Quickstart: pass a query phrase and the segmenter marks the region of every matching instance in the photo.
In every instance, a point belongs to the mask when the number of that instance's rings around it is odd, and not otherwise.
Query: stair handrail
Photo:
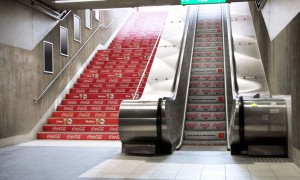
[[[38,102],[48,90],[52,85],[58,78],[62,73],[69,65],[74,60],[77,55],[82,49],[89,41],[92,37],[100,28],[104,29],[108,29],[111,25],[120,15],[118,15],[114,17],[108,25],[100,24],[97,28],[90,36],[86,41],[78,50],[68,62],[61,70],[56,76],[49,84],[45,89],[39,96],[37,96],[39,97],[34,99],[34,102]]]
[[[161,37],[161,35],[165,25],[165,22],[161,23],[163,24],[160,30],[157,38],[154,45],[150,55],[147,62],[146,67],[145,67],[139,82],[135,92],[132,98],[134,100],[139,98],[141,98],[137,96],[138,94],[138,90],[139,90],[144,77],[145,77],[147,69],[151,60],[152,56],[154,55],[154,51],[156,51],[159,41]]]

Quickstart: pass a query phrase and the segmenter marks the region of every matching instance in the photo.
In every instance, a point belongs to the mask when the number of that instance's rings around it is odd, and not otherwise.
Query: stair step
[[[133,99],[134,95],[134,93],[118,93],[112,94],[114,93],[86,93],[82,94],[76,93],[70,93],[66,95],[66,99]],[[140,97],[138,93],[137,96],[138,97]]]
[[[52,125],[44,125],[43,127],[43,131],[52,132],[118,132],[118,126],[116,125],[54,125],[50,124]]]
[[[199,95],[201,96],[206,95],[224,95],[224,88],[189,88],[189,95],[194,95],[192,96]]]
[[[198,74],[196,75],[203,75],[218,74],[223,74],[223,68],[203,68],[199,69],[192,69],[192,74],[194,75]]]
[[[187,121],[194,121],[198,120],[199,122],[199,120],[203,121],[208,120],[218,120],[220,121],[225,120],[225,112],[187,112]]]
[[[43,139],[62,140],[119,140],[120,138],[118,133],[110,132],[111,133],[97,132],[90,132],[86,133],[80,132],[82,133],[76,132],[77,133],[71,132],[64,132],[57,133],[59,132],[40,132],[37,134],[37,138],[39,139]]]
[[[208,88],[220,88],[224,87],[224,82],[222,81],[191,81],[190,84],[190,88],[205,88],[203,87]]]
[[[150,48],[154,47],[154,43],[150,44],[138,44],[124,45],[117,45],[113,44],[108,47],[111,48]]]
[[[134,78],[141,77],[141,74],[143,73],[104,73],[106,74],[102,73],[84,73],[79,77],[84,78],[117,78],[126,77],[130,78],[132,77]]]
[[[194,63],[201,62],[223,62],[223,57],[221,56],[219,57],[193,57],[192,59]]]
[[[123,99],[63,99],[62,101],[62,105],[120,105],[122,100]]]
[[[200,24],[202,25],[197,25],[196,27],[197,31],[199,29],[222,29],[222,26],[220,25],[212,25]]]
[[[130,68],[144,69],[146,66],[146,64],[129,64],[113,65],[97,65],[97,61],[95,62],[96,61],[91,61],[90,64],[90,66],[93,66],[93,68],[98,69],[132,69]],[[148,66],[152,65],[153,64],[149,64]]]
[[[202,62],[204,63],[193,62],[192,64],[192,68],[223,68],[223,62]]]
[[[74,88],[137,88],[139,84],[140,83],[114,83],[110,84],[106,83],[76,83],[75,85],[74,83]],[[140,87],[144,87],[146,83],[142,83],[141,82]]]
[[[86,112],[78,111],[54,111],[52,114],[53,117],[70,118],[118,118],[119,114],[119,111],[106,111],[102,112],[96,111],[90,111]]]
[[[137,90],[137,87],[132,87],[134,88],[72,88],[70,89],[70,93],[134,93],[137,91],[139,93],[142,93],[144,90],[144,88],[142,87],[139,88],[138,91]]]
[[[195,38],[195,43],[198,42],[222,42],[223,41],[222,37],[201,37],[199,38]]]
[[[223,47],[221,46],[206,47],[199,47],[195,46],[194,48],[194,52],[207,52],[207,51],[211,52],[218,51],[222,51]]]
[[[140,68],[139,70],[138,68],[132,69],[99,69],[101,68],[88,67],[88,69],[86,69],[85,68],[84,73],[89,74],[95,74],[106,73],[104,74],[109,73],[123,73],[121,74],[126,73],[143,73],[144,71],[144,69]],[[149,73],[150,67],[148,67],[148,71]]]
[[[98,124],[105,125],[118,125],[118,117],[114,118],[68,118],[54,117],[50,117],[52,118],[48,118],[48,124],[58,124],[60,125],[65,124],[72,125],[70,124],[77,125],[94,125]]]
[[[223,52],[217,51],[213,52],[193,52],[193,56],[196,57],[223,57]]]
[[[214,25],[218,26],[221,26],[222,24],[222,22],[220,21],[207,21],[209,22],[203,21],[197,21],[196,24],[196,26],[200,26],[204,25],[209,26],[216,26]]]
[[[148,62],[148,58],[150,57],[144,57],[146,58],[140,57],[140,59],[131,59],[129,60],[125,59],[117,60],[112,58],[111,60],[109,59],[105,60],[95,59],[94,57],[93,62],[94,62],[98,65],[122,65],[122,64],[124,65],[129,64],[127,65],[132,64],[147,64]],[[105,59],[104,57],[103,59]]]
[[[203,33],[221,33],[222,32],[220,28],[215,29],[217,28],[209,29],[204,29],[200,28],[202,29],[197,29],[196,32],[196,34]],[[203,26],[202,24],[201,26]]]
[[[108,78],[104,78],[98,79],[94,77],[95,78],[80,78],[76,81],[79,83],[126,83],[124,84],[129,83],[139,83],[140,81],[145,83],[148,80],[145,78],[141,79],[140,77],[134,77],[136,78],[130,77],[132,78],[124,77],[120,77]]]
[[[119,105],[60,105],[57,107],[57,111],[119,111]]]
[[[183,145],[195,146],[199,146],[197,148],[197,150],[216,151],[222,150],[226,151],[227,149],[226,144],[227,146],[226,140],[200,140],[202,141],[196,140],[184,140]],[[189,149],[191,148],[190,146]]]
[[[140,48],[138,49],[112,49],[98,50],[97,54],[108,54],[123,53],[150,53],[152,52],[152,48]]]
[[[225,140],[226,138],[226,131],[190,131],[186,130],[184,134],[185,138],[185,139],[190,140],[194,139],[195,140]]]
[[[192,74],[190,78],[191,81],[220,81],[224,79],[223,75],[221,74],[205,75],[196,75]]]
[[[218,112],[222,111],[221,112],[225,110],[225,105],[224,103],[212,104],[193,104],[189,103],[187,106],[187,111],[192,112],[190,111],[199,112]]]
[[[195,36],[195,38],[199,38],[210,37],[222,37],[222,33],[196,33]]]
[[[203,103],[201,104],[208,103],[223,103],[225,99],[224,100],[224,96],[189,96],[188,98],[188,102],[191,103]]]
[[[226,130],[226,122],[224,121],[200,121],[202,122],[196,121],[186,121],[185,125],[185,129],[188,130]]]

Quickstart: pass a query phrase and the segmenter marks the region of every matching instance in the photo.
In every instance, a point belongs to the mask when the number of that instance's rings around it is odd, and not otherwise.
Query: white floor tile
[[[128,174],[125,178],[138,179],[150,179],[152,175],[152,174],[137,173],[132,173]]]
[[[223,171],[224,170],[225,172],[225,165],[223,164],[204,164],[203,166],[203,170],[206,170],[211,171],[209,170],[218,171]]]
[[[251,171],[250,174],[252,177],[275,177],[275,176],[274,172],[270,171]]]
[[[225,180],[226,178],[224,174],[224,176],[214,175],[201,175],[201,178],[199,179],[204,180]]]
[[[83,174],[78,177],[94,178],[100,178],[105,174],[107,173],[105,172],[87,172]]]
[[[198,175],[191,175],[181,174],[177,174],[177,177],[176,175],[175,180],[199,180],[201,176],[200,174]]]
[[[267,164],[251,164],[247,165],[247,167],[250,172],[253,171],[257,172],[258,171],[272,171],[271,167]]]
[[[127,174],[129,173],[108,173],[104,174],[101,178],[123,178],[129,175]]]
[[[136,169],[140,169],[153,170],[158,169],[160,165],[160,163],[142,163],[141,165],[136,168]]]
[[[257,176],[252,176],[252,180],[278,180],[278,178],[274,176],[275,177],[271,177]]]
[[[247,165],[243,164],[225,164],[225,168],[226,172],[248,172],[248,170]]]
[[[181,168],[181,170],[186,171],[201,171],[203,168],[203,164],[183,164]]]
[[[272,169],[276,176],[281,177],[299,177],[300,179],[300,174],[288,163],[283,163],[279,164],[270,164],[271,169]]]
[[[151,176],[151,179],[175,179],[176,175],[177,174],[155,174]]]
[[[278,176],[279,180],[300,180],[300,177],[286,177],[282,176],[284,177],[279,177]]]

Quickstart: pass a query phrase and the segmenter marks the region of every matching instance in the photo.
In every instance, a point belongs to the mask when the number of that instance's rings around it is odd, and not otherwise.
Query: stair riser
[[[222,42],[223,41],[222,37],[204,37],[200,38],[195,38],[195,42],[197,43],[198,42]]]
[[[221,52],[194,52],[193,54],[195,59],[195,57],[223,57],[223,53]]]
[[[151,53],[152,51],[152,49],[107,49],[105,50],[100,50],[96,53],[99,54],[110,54],[127,53],[125,54],[132,53]]]
[[[223,75],[221,74],[217,75],[191,75],[190,80],[193,81],[219,81],[223,80]]]
[[[80,78],[76,81],[79,83],[139,83],[140,81],[142,82],[144,83],[148,80],[145,78],[143,78],[142,81],[140,77],[136,78],[128,78],[124,77],[126,78],[106,78],[98,79],[84,78]]]
[[[223,57],[193,57],[193,61],[194,63],[209,62],[223,62]]]
[[[198,29],[197,31],[196,29],[196,34],[199,34],[206,33],[204,34],[209,33],[221,33],[221,29]]]
[[[224,140],[226,136],[224,135],[226,134],[225,131],[216,132],[202,131],[196,132],[190,131],[186,131],[185,134],[185,139],[192,140],[190,139],[199,140]]]
[[[210,121],[203,122],[199,122],[187,121],[185,125],[186,129],[189,130],[226,130],[226,123],[224,122],[208,122]]]
[[[223,81],[191,81],[190,84],[190,88],[201,88],[205,87],[210,88],[219,88],[224,87],[224,85]]]
[[[154,43],[152,44],[148,44],[150,45],[146,44],[146,45],[140,44],[126,45],[110,45],[109,48],[153,48],[154,47]]]
[[[71,125],[100,125],[98,124],[105,125],[118,125],[118,118],[111,119],[105,118],[107,119],[101,118],[81,118],[83,119],[75,118],[65,118],[51,117],[53,118],[48,118],[48,124]]]
[[[195,34],[195,38],[201,38],[216,37],[222,37],[222,33],[197,33],[199,34]]]
[[[192,69],[192,74],[195,75],[203,75],[218,74],[223,74],[223,68],[204,68],[200,69]]]
[[[101,125],[95,126],[83,126],[85,125],[77,126],[68,126],[50,125],[46,125],[48,126],[44,126],[43,129],[44,131],[53,132],[118,132],[118,126],[99,126]]]
[[[223,68],[223,62],[210,62],[208,63],[194,63],[192,64],[192,68],[196,68],[194,69],[201,68]]]
[[[66,99],[133,99],[134,93],[130,94],[104,94],[106,93],[98,94],[78,94],[72,93],[74,94],[68,94],[66,95]]]
[[[136,60],[129,60],[131,61],[125,60],[114,60],[108,61],[108,58],[107,61],[95,59],[93,61],[98,65],[120,65],[139,64],[146,65],[148,62],[148,59],[146,58],[142,58],[138,60],[134,59]],[[150,64],[151,62],[151,61],[149,62]]]
[[[90,65],[95,67],[92,68],[101,69],[136,69],[134,68],[139,69],[144,69],[146,66],[146,64],[142,65],[140,64],[136,64],[130,65],[132,64],[118,65],[97,65],[97,62],[92,61],[91,63],[90,61]],[[153,65],[151,64],[147,65],[149,66]]]
[[[80,75],[81,78],[123,78],[121,77],[134,78],[141,77],[141,74],[143,73],[108,73],[104,74],[98,73],[93,74],[89,73],[85,73]]]
[[[194,112],[207,112],[211,111],[220,112],[225,110],[225,105],[223,104],[202,104],[204,105],[198,104],[188,104],[187,107],[187,111]]]
[[[120,99],[121,100],[115,99],[93,99],[87,100],[69,99],[66,99],[62,100],[62,105],[120,105],[120,104],[122,100]]]
[[[223,112],[187,112],[187,120],[190,121],[199,121],[212,120],[216,120],[220,121],[225,120],[225,113]]]
[[[102,105],[94,106],[85,106],[69,105],[61,105],[57,107],[57,111],[119,111],[119,105],[111,106],[107,105],[103,106]]]
[[[123,73],[121,74],[126,73],[143,73],[144,71],[144,69],[102,69],[98,68],[100,69],[94,68],[87,68],[89,69],[85,69],[84,72],[85,73],[87,74],[90,73],[94,74],[99,73]],[[148,68],[147,70],[149,73],[150,69],[150,68]]]
[[[66,111],[64,112],[60,111],[56,111],[52,113],[53,117],[70,118],[118,118],[119,114],[120,113],[115,111],[109,112],[80,112]]]
[[[196,47],[195,45],[194,50],[194,52],[206,52],[210,51],[208,52],[222,51],[223,47],[222,49],[222,46],[216,47]]]
[[[99,83],[95,84],[91,83],[77,83],[79,84],[74,84],[74,88],[134,88],[138,87],[139,84],[137,83],[120,83],[116,84],[118,83],[111,84]],[[145,85],[145,83],[141,83],[140,86],[140,87],[144,87]]]
[[[194,89],[189,89],[189,95],[201,95],[199,96],[203,95],[201,96],[206,95],[224,95],[224,90],[222,89],[218,89],[220,88],[216,89],[200,88],[195,89],[193,88]]]
[[[120,138],[118,134],[95,134],[72,134],[50,133],[38,133],[38,139],[44,139],[61,140],[119,140]]]
[[[197,47],[205,47],[203,46],[208,47],[212,47],[217,46],[221,47],[222,46],[222,42],[195,42],[194,46]]]
[[[89,89],[85,88],[85,89],[80,88],[82,89],[75,88],[77,89],[72,88],[71,90],[70,88],[70,93],[135,93],[137,89],[138,88],[109,88],[93,89]],[[139,88],[138,91],[138,93],[142,93],[144,89],[145,88]]]
[[[203,103],[201,104],[206,103],[223,103],[224,101],[224,96],[189,96],[188,98],[188,102],[191,103]]]

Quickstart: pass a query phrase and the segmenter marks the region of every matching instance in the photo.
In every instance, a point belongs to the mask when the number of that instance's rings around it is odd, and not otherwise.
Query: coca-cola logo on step
[[[76,108],[78,109],[76,110],[82,111],[86,111],[88,109],[87,106],[80,106]]]
[[[71,105],[75,105],[76,103],[76,101],[74,100],[69,100],[67,104]]]
[[[119,139],[119,135],[109,135],[108,139],[111,140],[118,140]]]
[[[126,89],[116,89],[116,93],[125,93],[126,91]]]
[[[80,140],[81,139],[81,135],[76,135],[78,134],[74,135],[67,135],[66,139],[71,140]]]
[[[89,135],[88,134],[87,139],[94,140],[98,140],[102,139],[102,135]]]
[[[93,132],[103,132],[104,131],[104,127],[103,126],[100,126],[96,127],[92,127],[91,130]]]
[[[97,105],[101,105],[105,102],[102,100],[96,100],[92,103],[94,104]]]
[[[68,113],[64,112],[62,114],[61,112],[61,117],[73,117],[73,113],[69,112]]]
[[[119,116],[119,112],[115,112],[111,113],[110,117],[118,117]]]
[[[105,109],[107,111],[116,111],[117,110],[116,106],[106,106]]]
[[[86,100],[84,100],[79,103],[82,105],[89,105],[90,101]]]
[[[187,123],[186,126],[191,129],[194,129],[197,125],[197,123]]]
[[[110,100],[106,103],[109,105],[117,105],[118,103],[118,101],[116,100]]]
[[[87,129],[85,127],[81,126],[79,127],[72,127],[72,131],[75,132],[83,132]]]
[[[115,127],[110,127],[108,131],[111,132],[117,132],[118,131],[118,127],[117,126]]]
[[[100,111],[102,109],[101,106],[92,106],[91,109],[91,111]]]
[[[116,84],[106,84],[105,87],[112,88],[116,87]]]
[[[205,113],[201,114],[201,118],[202,117],[206,119],[211,117],[211,114],[207,113],[203,114]]]
[[[56,127],[57,126],[53,127],[52,126],[52,131],[55,131],[62,132],[66,131],[66,126],[62,126]]]
[[[102,89],[102,93],[111,93],[112,91],[112,89]]]
[[[118,79],[109,79],[109,82],[112,83],[117,83],[118,81]]]
[[[84,118],[87,117],[90,117],[90,113],[88,112],[86,112],[82,113],[84,112],[80,113],[79,112],[78,117]]]
[[[49,139],[60,139],[60,136],[62,135],[58,134],[48,134],[46,138]]]
[[[73,110],[73,106],[65,106],[63,109],[63,110],[68,111],[72,111]]]
[[[200,123],[200,127],[204,129],[205,129],[209,127],[210,127],[210,123]]]
[[[90,88],[89,93],[98,93],[98,89],[91,89]]]
[[[106,112],[102,112],[100,113],[95,113],[95,117],[106,117]]]

